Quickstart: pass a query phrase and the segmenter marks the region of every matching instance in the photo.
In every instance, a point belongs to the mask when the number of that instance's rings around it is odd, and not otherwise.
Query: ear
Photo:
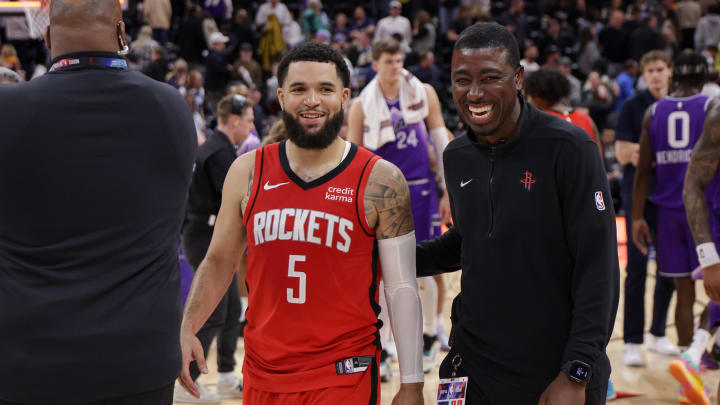
[[[284,100],[283,95],[284,97],[283,89],[282,87],[278,87],[277,91],[277,95],[278,101],[282,110],[284,111]]]
[[[50,29],[50,25],[48,25],[45,30],[45,40],[46,46],[48,50],[51,50],[51,40]]]
[[[516,71],[515,75],[515,79],[516,89],[519,91],[521,91],[523,87],[524,67],[520,66]]]
[[[350,96],[350,90],[349,88],[345,88],[343,89],[342,98],[342,109],[344,110],[347,108]]]
[[[374,60],[372,62],[372,67],[373,71],[377,72],[378,70],[378,62]]]

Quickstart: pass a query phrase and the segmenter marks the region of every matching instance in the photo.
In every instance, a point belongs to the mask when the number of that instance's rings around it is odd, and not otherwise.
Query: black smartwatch
[[[592,376],[592,370],[591,366],[584,362],[577,360],[572,360],[574,361],[569,361],[562,366],[561,371],[565,373],[572,382],[579,383],[585,383],[589,382]]]

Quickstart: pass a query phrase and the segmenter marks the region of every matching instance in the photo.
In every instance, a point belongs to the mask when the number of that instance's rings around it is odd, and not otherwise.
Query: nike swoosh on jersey
[[[473,181],[473,179],[471,179],[467,181],[461,181],[460,186],[462,188],[469,184],[469,183]]]
[[[264,190],[269,190],[274,189],[281,186],[289,184],[289,182],[280,183],[272,185],[269,184],[269,182],[268,180],[264,186]]]

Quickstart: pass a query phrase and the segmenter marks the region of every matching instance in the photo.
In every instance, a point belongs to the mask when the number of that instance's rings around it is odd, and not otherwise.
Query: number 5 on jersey
[[[305,262],[306,258],[304,255],[289,255],[288,277],[294,277],[298,278],[299,285],[298,288],[298,296],[294,297],[294,292],[292,288],[287,288],[287,301],[292,304],[304,304],[306,300],[306,274],[303,272],[295,270],[295,262]]]

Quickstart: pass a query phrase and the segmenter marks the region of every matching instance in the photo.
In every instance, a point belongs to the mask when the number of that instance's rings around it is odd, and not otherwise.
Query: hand
[[[569,380],[566,374],[561,372],[546,389],[541,396],[538,405],[585,405],[585,384],[576,383]]]
[[[192,395],[198,398],[200,397],[200,392],[190,376],[189,370],[189,366],[192,361],[196,361],[199,369],[203,374],[207,374],[208,371],[201,343],[197,337],[192,332],[189,327],[182,326],[180,339],[182,355],[182,363],[181,374],[178,381],[183,387],[187,391]]]
[[[398,392],[392,401],[392,405],[424,405],[423,390],[424,383],[402,383]]]
[[[652,238],[650,234],[648,225],[646,221],[642,219],[632,219],[632,237],[634,243],[644,256],[648,254],[648,243],[652,243]]]
[[[451,219],[451,210],[449,201],[449,197],[447,189],[445,189],[442,197],[439,202],[439,214],[441,218],[443,224],[449,223]]]
[[[639,149],[634,151],[633,152],[631,158],[631,162],[634,167],[637,167],[639,163]]]
[[[715,302],[720,304],[720,263],[707,267],[703,269],[703,284],[706,292],[709,298]]]

